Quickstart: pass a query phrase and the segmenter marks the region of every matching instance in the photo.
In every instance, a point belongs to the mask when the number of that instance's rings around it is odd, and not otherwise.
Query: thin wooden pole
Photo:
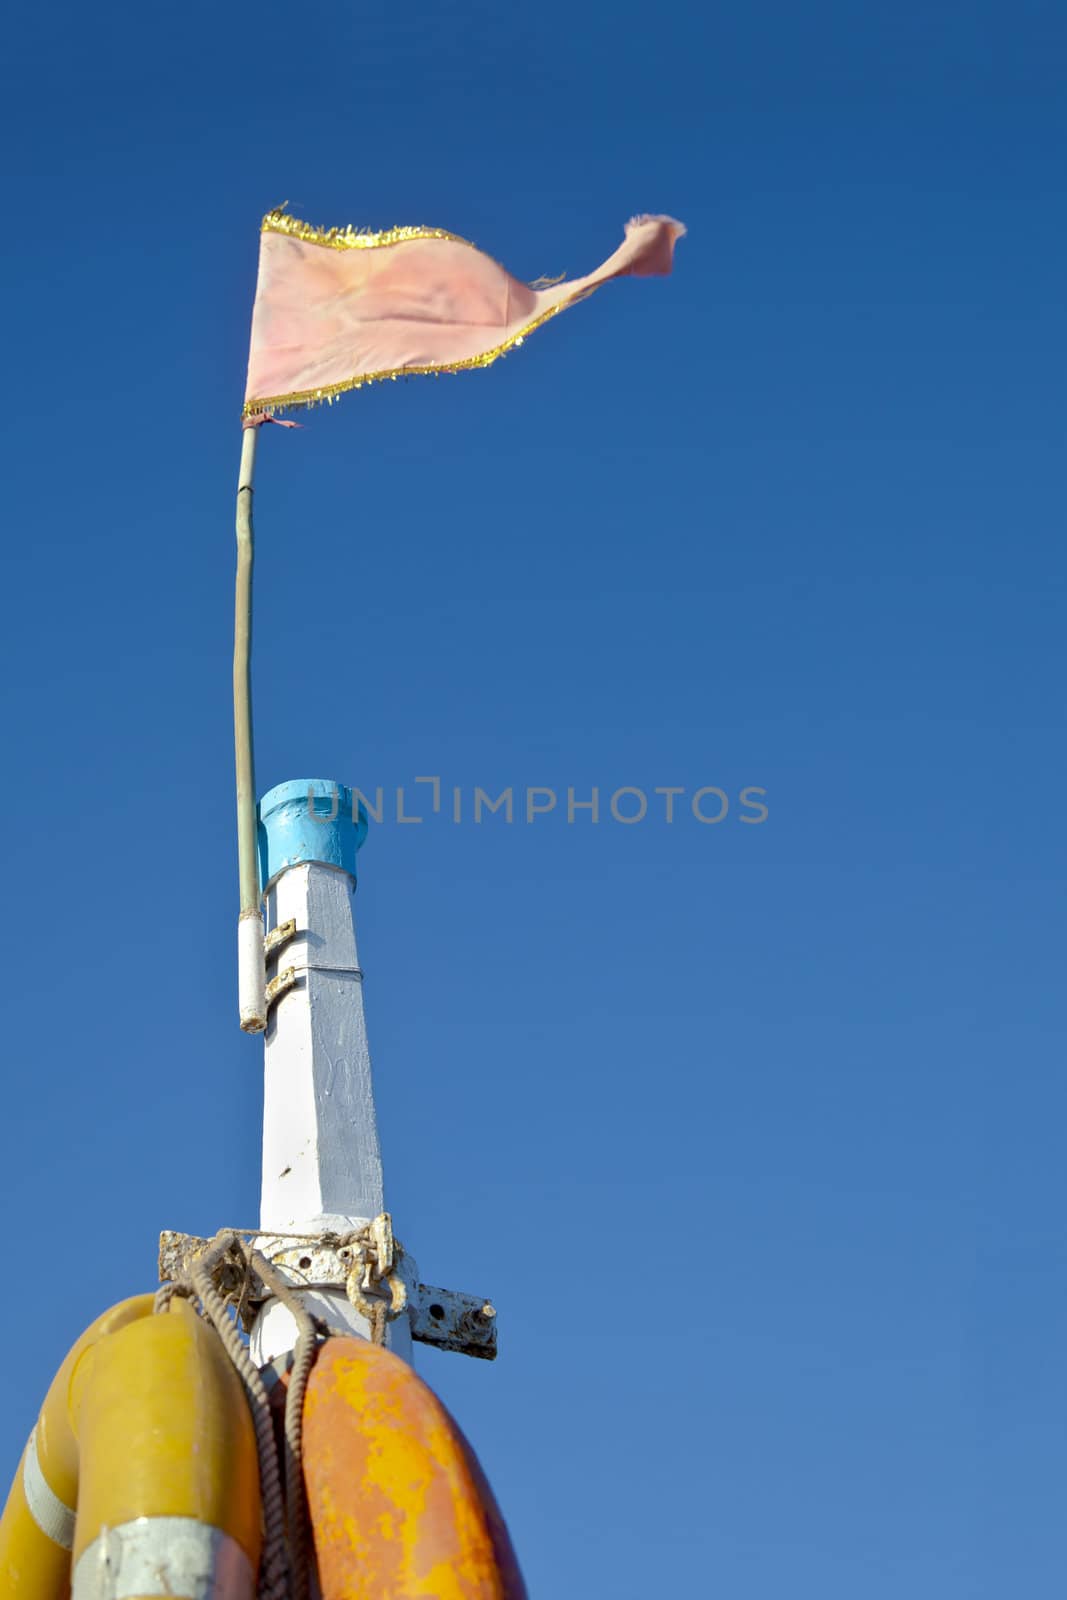
[[[254,471],[258,426],[243,429],[236,513],[237,556],[233,670],[234,723],[240,910],[238,933],[239,1007],[241,1028],[250,1032],[262,1032],[266,1023],[263,917],[260,897],[251,690],[252,592],[254,545],[252,504]]]

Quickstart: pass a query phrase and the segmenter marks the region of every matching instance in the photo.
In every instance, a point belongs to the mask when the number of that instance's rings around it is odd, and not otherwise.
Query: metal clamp
[[[296,968],[289,967],[268,982],[265,989],[266,1007],[268,1014],[273,1003],[283,994],[296,985],[297,981]]]
[[[264,941],[265,959],[269,961],[277,951],[296,936],[296,923],[293,917],[268,932]]]
[[[483,1297],[444,1289],[418,1281],[417,1269],[410,1255],[397,1251],[391,1270],[406,1290],[406,1303],[401,1312],[407,1315],[414,1340],[479,1359],[494,1360],[497,1355],[496,1309]],[[283,1236],[254,1235],[257,1246],[295,1290],[327,1290],[344,1296],[353,1267],[352,1247],[338,1234],[328,1232],[299,1239]],[[159,1273],[161,1283],[182,1275],[189,1259],[208,1247],[208,1240],[168,1230],[160,1234]],[[269,1296],[257,1280],[250,1284],[235,1279],[218,1287],[239,1297],[241,1321],[248,1332]]]

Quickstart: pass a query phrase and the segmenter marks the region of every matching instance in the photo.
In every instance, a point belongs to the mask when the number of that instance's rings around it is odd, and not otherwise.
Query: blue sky
[[[5,404],[6,1090],[0,1145],[12,1354],[0,1379],[0,1456],[10,1470],[64,1348],[105,1304],[153,1283],[157,1232],[255,1222],[261,1053],[233,1024],[236,895],[229,687],[237,428],[261,213],[280,202],[318,224],[435,223],[472,239],[520,277],[587,271],[613,249],[633,211],[669,211],[689,224],[672,280],[610,285],[486,373],[367,390],[259,441],[256,690],[259,786],[320,774],[388,792],[434,773],[449,787],[643,788],[766,788],[766,823],[666,821],[536,819],[373,827],[362,857],[359,927],[390,1204],[428,1280],[490,1294],[500,1311],[497,1365],[426,1353],[419,1368],[463,1421],[497,1488],[534,1596],[959,1600],[1060,1590],[1067,1416],[1063,1036],[1063,17],[1049,4],[568,7],[194,4],[18,9],[5,26]]]

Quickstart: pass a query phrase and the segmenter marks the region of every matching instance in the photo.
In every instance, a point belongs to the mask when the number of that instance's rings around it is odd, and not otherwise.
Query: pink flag
[[[586,276],[541,287],[522,284],[468,242],[439,229],[401,227],[377,234],[335,229],[323,232],[277,210],[264,218],[244,411],[246,415],[325,400],[374,380],[409,373],[453,372],[487,365],[521,342],[529,332],[613,277],[669,274],[675,241],[686,232],[682,224],[663,216],[638,216],[626,224],[624,243],[599,267]]]

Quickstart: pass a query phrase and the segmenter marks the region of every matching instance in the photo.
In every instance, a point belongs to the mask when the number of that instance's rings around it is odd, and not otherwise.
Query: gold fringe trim
[[[266,214],[261,225],[261,232],[274,232],[338,250],[380,248],[416,239],[433,239],[457,242],[474,248],[469,241],[447,230],[414,226],[400,226],[377,232],[352,227],[319,229],[288,214],[282,206]]]

